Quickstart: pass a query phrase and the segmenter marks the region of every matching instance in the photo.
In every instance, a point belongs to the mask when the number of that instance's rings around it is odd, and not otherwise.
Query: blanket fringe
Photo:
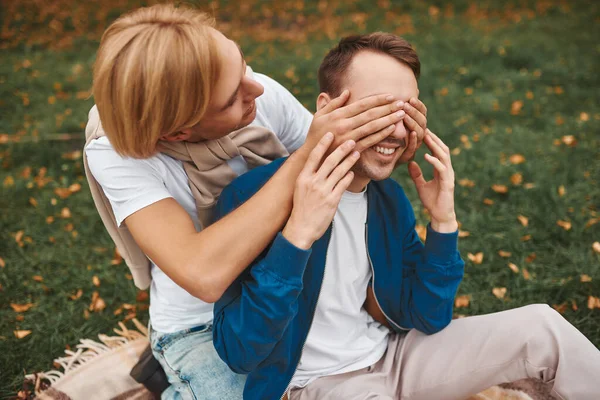
[[[128,329],[123,322],[119,322],[119,329],[113,329],[118,336],[110,336],[103,334],[98,335],[99,341],[95,341],[90,339],[81,339],[79,344],[76,345],[76,351],[69,350],[65,350],[65,356],[53,360],[63,370],[55,369],[45,372],[25,375],[25,380],[30,382],[35,383],[35,392],[39,393],[40,388],[48,385],[42,385],[42,381],[46,381],[51,385],[56,383],[67,374],[75,370],[100,355],[125,345],[132,341],[139,339],[148,337],[148,329],[134,317],[132,321],[136,329]]]

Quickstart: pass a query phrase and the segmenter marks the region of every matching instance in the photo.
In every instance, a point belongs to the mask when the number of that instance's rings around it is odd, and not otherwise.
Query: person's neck
[[[347,189],[347,191],[355,193],[359,193],[362,192],[370,181],[370,178],[365,177],[356,175],[355,176],[353,180]]]

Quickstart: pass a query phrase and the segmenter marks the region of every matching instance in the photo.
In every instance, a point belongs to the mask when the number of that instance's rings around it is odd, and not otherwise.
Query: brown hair
[[[342,81],[354,56],[361,51],[372,51],[387,54],[411,68],[417,80],[420,74],[420,62],[417,54],[410,44],[404,39],[400,37],[389,33],[379,32],[374,33],[359,35],[354,35],[343,38],[338,45],[329,51],[323,60],[319,69],[318,75],[320,90],[322,92],[327,93],[331,96],[336,96],[340,94]]]
[[[138,158],[145,158],[155,153],[157,144],[161,135],[174,133],[196,125],[205,113],[221,68],[221,57],[211,31],[214,21],[209,15],[194,9],[163,4],[136,10],[122,16],[112,23],[102,36],[93,72],[93,92],[103,127],[114,149],[121,155]]]

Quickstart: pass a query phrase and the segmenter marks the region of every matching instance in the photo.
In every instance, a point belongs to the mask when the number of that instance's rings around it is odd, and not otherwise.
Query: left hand
[[[416,186],[418,194],[423,205],[428,211],[431,217],[431,227],[436,231],[442,233],[450,233],[455,232],[458,228],[454,205],[454,195],[455,177],[451,161],[450,149],[445,145],[439,137],[427,129],[424,141],[433,154],[425,154],[425,160],[434,166],[434,178],[429,181],[425,181],[421,169],[415,161],[411,162],[408,167],[410,175]]]
[[[405,112],[404,123],[408,132],[407,142],[407,148],[398,160],[398,164],[408,163],[414,159],[415,153],[422,143],[427,129],[427,109],[423,102],[414,97],[405,102],[402,108]]]

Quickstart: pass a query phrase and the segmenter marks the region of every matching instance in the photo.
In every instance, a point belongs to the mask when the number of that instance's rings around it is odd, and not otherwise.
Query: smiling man
[[[291,218],[266,251],[232,284],[215,306],[214,341],[217,352],[233,371],[248,375],[244,391],[244,399],[330,400],[345,399],[462,399],[498,383],[530,377],[554,383],[554,394],[563,399],[596,399],[600,391],[594,371],[600,370],[600,353],[581,333],[547,305],[535,305],[500,313],[451,321],[455,295],[465,267],[457,248],[458,226],[454,209],[454,176],[449,149],[437,136],[428,130],[424,141],[431,153],[424,156],[434,169],[434,178],[426,182],[417,163],[409,163],[409,170],[420,199],[431,218],[425,246],[416,235],[414,210],[401,187],[389,177],[410,142],[404,124],[398,124],[391,136],[363,151],[352,169],[341,179],[335,158],[320,164],[318,156],[309,158],[296,183]],[[321,89],[316,108],[322,109],[345,88],[351,91],[350,104],[373,94],[388,92],[405,101],[418,95],[419,58],[408,42],[392,34],[376,33],[345,38],[325,56],[318,75]],[[218,209],[220,216],[229,213],[257,190],[283,165],[281,160],[242,175],[223,191]],[[352,162],[360,155],[351,153],[340,163]],[[323,155],[328,150],[322,146],[315,151]]]

